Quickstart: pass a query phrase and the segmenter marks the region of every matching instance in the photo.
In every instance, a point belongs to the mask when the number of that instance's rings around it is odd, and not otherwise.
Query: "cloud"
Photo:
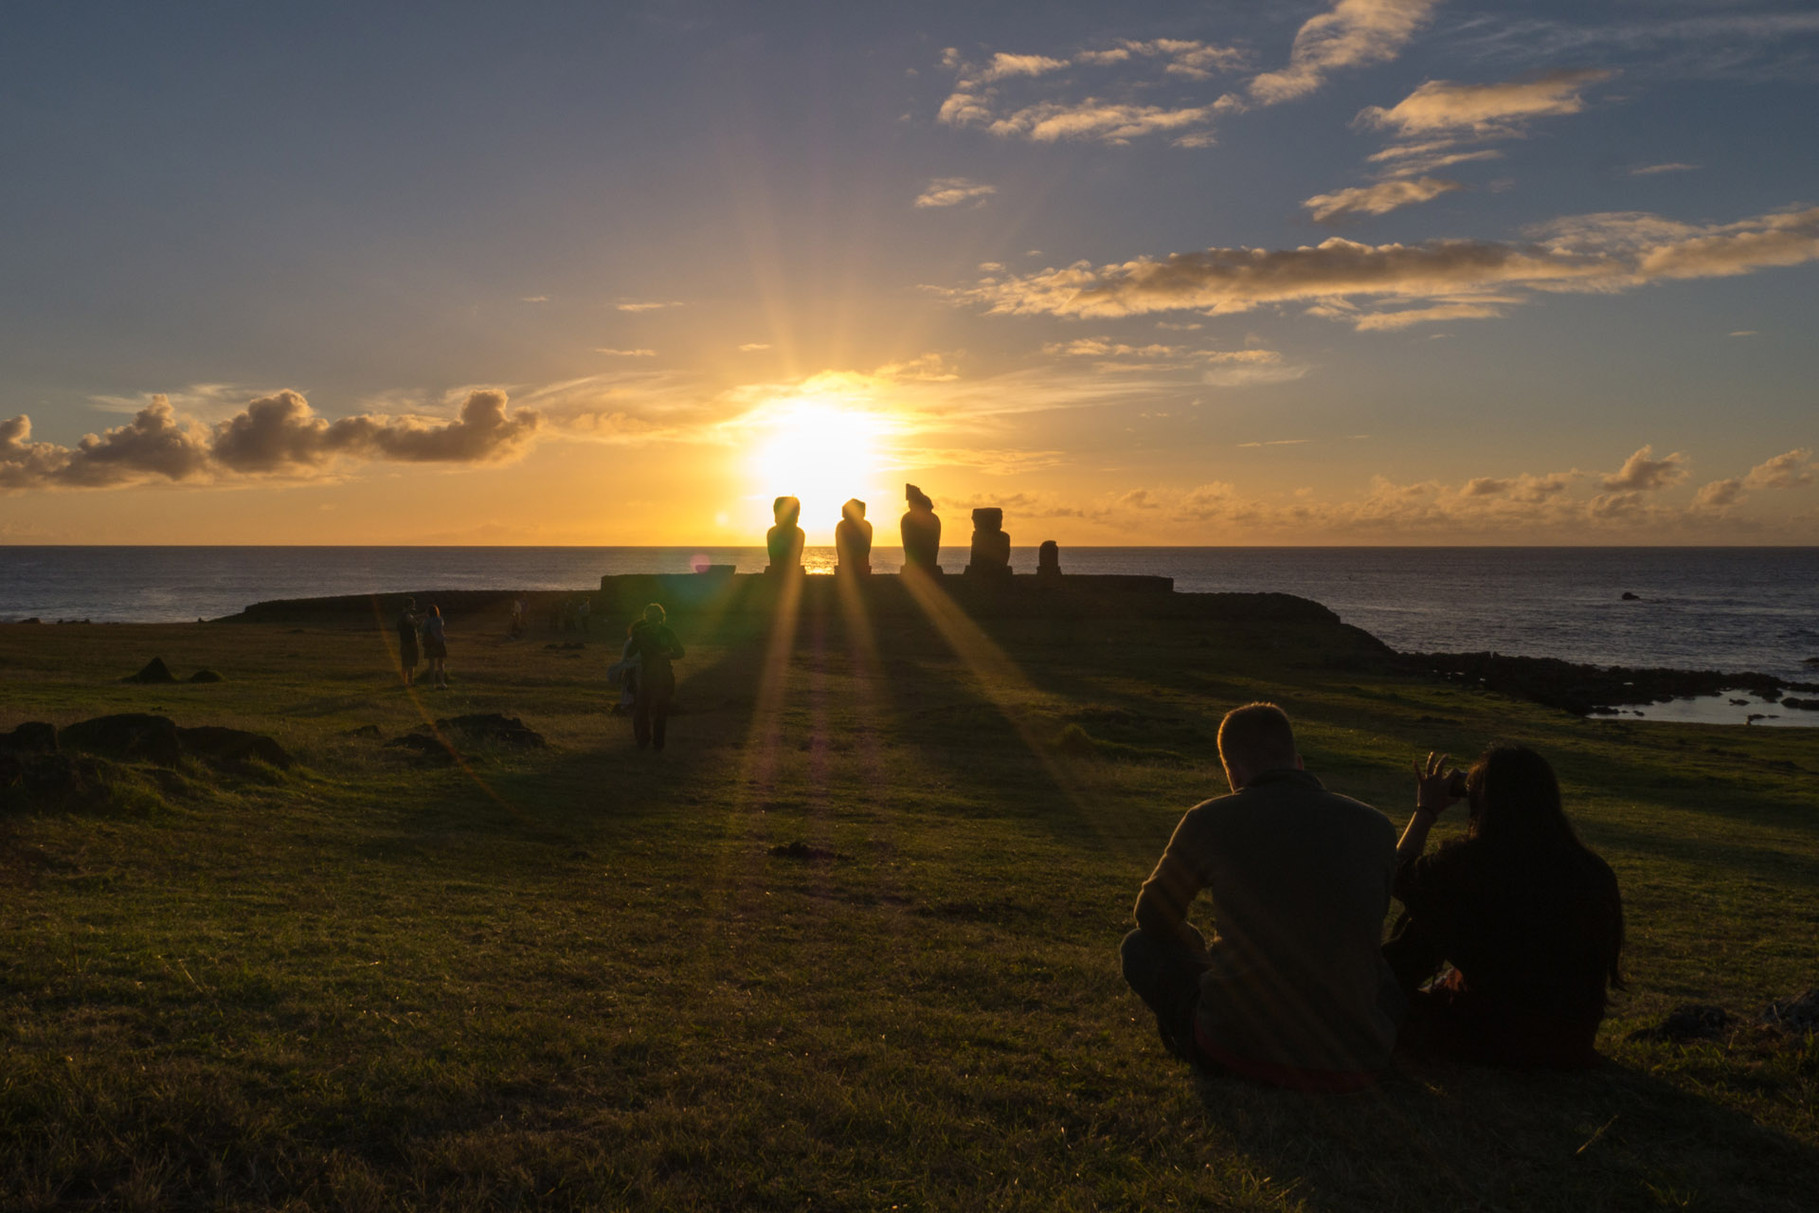
[[[771,343],[752,342],[742,344],[737,347],[739,352],[754,352],[772,349]]]
[[[1744,486],[1741,478],[1729,478],[1708,483],[1697,492],[1694,503],[1696,507],[1703,508],[1720,509],[1736,503],[1741,497]]]
[[[1205,127],[1217,115],[1243,106],[1235,95],[1157,105],[1143,90],[1166,84],[1198,83],[1246,61],[1242,50],[1193,40],[1164,38],[1144,41],[1127,39],[1061,57],[997,52],[984,64],[969,63],[952,48],[943,52],[942,65],[956,74],[954,86],[937,111],[937,123],[958,128],[980,128],[1000,138],[1047,142],[1091,140],[1118,144],[1153,135],[1171,135],[1176,146],[1205,147],[1214,141]],[[1078,78],[1086,74],[1103,82],[1097,90],[1078,93]],[[941,206],[969,200],[970,196],[950,202],[933,201],[917,205]],[[924,196],[944,193],[937,181]],[[1006,89],[1022,100],[1006,100]]]
[[[1538,118],[1579,113],[1585,108],[1581,93],[1592,85],[1609,79],[1616,73],[1599,69],[1573,69],[1550,72],[1533,78],[1483,85],[1462,84],[1441,80],[1427,81],[1392,108],[1367,107],[1354,120],[1360,126],[1393,131],[1399,138],[1465,137],[1480,139],[1519,137],[1527,122]]]
[[[1757,330],[1736,330],[1728,333],[1727,336],[1733,338],[1751,337],[1760,335]]]
[[[1364,312],[1350,318],[1357,332],[1396,331],[1418,324],[1463,320],[1492,319],[1502,318],[1505,314],[1503,308],[1495,304],[1474,302],[1455,302],[1391,311]]]
[[[1271,105],[1298,98],[1317,90],[1332,71],[1384,62],[1394,58],[1430,17],[1440,0],[1339,0],[1331,10],[1309,19],[1297,32],[1286,69],[1257,75],[1249,85],[1250,94],[1262,104]]]
[[[84,438],[74,448],[30,441],[30,419],[22,415],[0,424],[0,488],[109,487],[154,481],[205,482],[240,476],[313,474],[342,458],[412,462],[485,463],[509,459],[520,452],[539,428],[541,417],[533,410],[510,411],[503,391],[471,391],[455,421],[441,422],[412,417],[361,415],[330,421],[317,415],[300,393],[288,390],[252,400],[243,411],[211,429],[180,420],[167,400],[157,396],[129,424]]]
[[[1388,179],[1418,176],[1457,164],[1500,159],[1504,153],[1494,149],[1454,150],[1456,144],[1450,140],[1410,144],[1393,145],[1367,157],[1368,161],[1381,164],[1380,177]]]
[[[522,296],[519,302],[537,304],[550,302],[550,296],[546,295]]]
[[[1688,163],[1674,162],[1669,162],[1636,167],[1628,170],[1628,176],[1643,176],[1690,171],[1696,171],[1700,166]]]
[[[1798,448],[1774,457],[1751,469],[1744,481],[1752,489],[1768,488],[1787,489],[1809,486],[1814,482],[1813,467],[1813,451],[1808,448]]]
[[[1446,193],[1462,189],[1461,183],[1432,177],[1423,177],[1413,180],[1390,180],[1367,186],[1350,188],[1311,197],[1302,203],[1315,221],[1325,223],[1358,215],[1380,215],[1401,207],[1425,202]]]
[[[1526,291],[1611,293],[1668,280],[1741,275],[1766,267],[1795,265],[1819,258],[1819,207],[1751,217],[1731,224],[1698,226],[1634,212],[1564,218],[1535,230],[1529,243],[1450,239],[1370,245],[1333,237],[1318,245],[1276,250],[1222,247],[1094,267],[1086,262],[1024,274],[992,273],[970,287],[942,292],[957,302],[978,304],[995,314],[1113,317],[1190,310],[1216,314],[1244,312],[1265,304],[1306,302],[1326,305],[1314,313],[1365,327],[1394,328],[1417,319],[1481,318],[1489,314],[1456,309],[1523,302]],[[1400,303],[1456,306],[1405,319],[1370,320],[1354,309],[1360,297],[1379,309]]]
[[[622,349],[607,347],[596,347],[593,352],[603,355],[625,357],[655,357],[656,351],[650,348]]]
[[[913,203],[917,208],[946,208],[971,203],[975,206],[982,205],[986,199],[998,191],[993,185],[976,182],[963,177],[934,178]]]
[[[1603,488],[1614,491],[1652,492],[1678,484],[1687,477],[1687,456],[1678,452],[1667,455],[1658,460],[1652,457],[1652,446],[1644,445],[1629,457],[1617,472],[1603,477],[1600,482]]]
[[[617,310],[632,313],[638,313],[662,309],[685,306],[681,301],[637,301],[615,304]]]

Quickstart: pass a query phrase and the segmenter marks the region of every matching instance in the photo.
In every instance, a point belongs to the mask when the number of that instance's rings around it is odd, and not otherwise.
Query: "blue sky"
[[[37,6],[14,13],[0,56],[0,283],[0,538],[20,542],[737,542],[762,533],[774,494],[802,495],[811,542],[825,538],[849,494],[888,520],[912,479],[949,512],[1002,503],[1016,542],[1819,542],[1812,319],[1819,276],[1819,14],[1803,5],[1675,2],[1516,6],[1397,0],[1299,4],[999,5],[308,5]]]

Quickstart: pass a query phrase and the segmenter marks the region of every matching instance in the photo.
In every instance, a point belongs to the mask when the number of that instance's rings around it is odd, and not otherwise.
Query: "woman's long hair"
[[[1472,810],[1470,837],[1499,856],[1499,865],[1518,877],[1540,884],[1556,879],[1562,867],[1604,873],[1606,865],[1581,841],[1564,812],[1559,783],[1549,763],[1535,751],[1523,745],[1497,744],[1486,750],[1471,767],[1466,782]],[[1614,887],[1615,937],[1606,976],[1612,988],[1624,988],[1617,961],[1623,944],[1621,906]]]

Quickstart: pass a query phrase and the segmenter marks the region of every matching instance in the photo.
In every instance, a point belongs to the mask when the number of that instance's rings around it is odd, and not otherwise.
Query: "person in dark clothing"
[[[1401,1045],[1413,1053],[1489,1064],[1569,1068],[1597,1064],[1594,1038],[1606,1009],[1607,988],[1621,989],[1622,909],[1617,879],[1608,865],[1580,841],[1564,813],[1557,779],[1545,759],[1528,747],[1498,744],[1485,752],[1467,774],[1445,768],[1445,755],[1430,754],[1425,764],[1417,763],[1417,806],[1398,847],[1394,893],[1405,908],[1383,953],[1412,1004]],[[1461,798],[1470,802],[1469,835],[1424,854],[1428,831],[1438,816]]]
[[[1232,794],[1206,801],[1185,814],[1135,905],[1136,928],[1124,940],[1120,955],[1125,978],[1156,1015],[1158,1029],[1168,1050],[1205,1068],[1217,1066],[1259,1081],[1309,1091],[1348,1091],[1370,1086],[1388,1063],[1404,1002],[1379,948],[1394,862],[1394,829],[1379,811],[1328,791],[1302,765],[1287,716],[1273,704],[1250,704],[1226,715],[1217,742]],[[1202,888],[1210,894],[1217,933],[1210,943],[1185,919],[1190,904]]]
[[[414,599],[407,599],[395,623],[398,640],[400,669],[401,668],[406,686],[414,685],[415,669],[420,662],[419,643],[419,631],[421,617],[417,612]]]
[[[658,752],[665,748],[667,719],[676,685],[672,662],[683,657],[684,651],[675,634],[665,623],[666,613],[660,604],[652,603],[645,608],[642,620],[634,625],[628,646],[639,662],[634,709],[634,736],[639,749],[647,746]]]

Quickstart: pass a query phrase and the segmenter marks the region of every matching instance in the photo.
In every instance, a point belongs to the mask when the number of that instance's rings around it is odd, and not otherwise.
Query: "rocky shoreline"
[[[1799,698],[1790,692],[1819,693],[1819,683],[1793,681],[1753,672],[1739,673],[1581,664],[1557,659],[1512,656],[1495,652],[1413,653],[1400,655],[1406,669],[1444,680],[1471,685],[1585,716],[1606,713],[1622,706],[1668,702],[1675,699],[1738,692],[1754,695],[1766,705],[1777,704],[1799,710],[1819,710],[1819,700]]]

